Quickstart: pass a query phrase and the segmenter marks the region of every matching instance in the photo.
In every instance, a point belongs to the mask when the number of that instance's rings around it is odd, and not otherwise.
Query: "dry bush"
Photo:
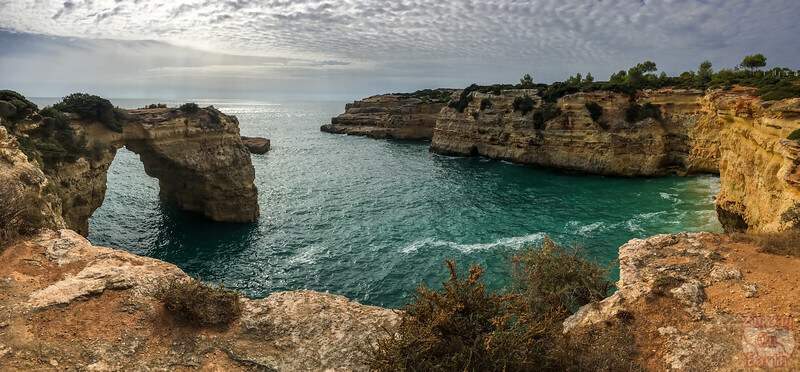
[[[167,310],[175,316],[180,321],[199,327],[210,326],[222,326],[229,325],[241,316],[241,306],[238,299],[242,296],[239,292],[228,289],[223,285],[217,286],[192,279],[187,281],[175,281],[163,284],[155,291],[154,296],[162,302]]]
[[[744,239],[757,246],[758,252],[775,254],[780,255],[788,255],[800,257],[800,229],[795,228],[777,232],[770,232],[754,233],[743,235]]]
[[[633,318],[631,314],[626,312],[620,312],[617,318],[609,322],[592,325],[560,336],[556,346],[551,349],[551,357],[555,362],[554,370],[563,371],[643,371],[644,369],[638,362],[640,353],[635,343],[635,334],[632,322]]]
[[[453,260],[446,260],[451,275],[441,291],[429,290],[422,284],[414,294],[414,300],[405,306],[401,325],[390,337],[378,341],[377,348],[369,351],[368,365],[375,371],[486,371],[527,370],[546,363],[543,346],[546,335],[545,323],[528,322],[529,317],[517,318],[521,306],[515,306],[520,297],[512,294],[487,293],[483,282],[479,280],[483,273],[481,266],[472,265],[467,276],[461,277]]]
[[[0,251],[10,246],[19,241],[24,237],[32,235],[36,230],[38,226],[37,221],[36,211],[32,210],[26,202],[23,194],[9,183],[0,183]]]
[[[587,366],[610,366],[608,370],[621,370],[617,367],[635,366],[635,362],[627,360],[610,360],[636,349],[626,327],[609,333],[574,339],[561,335],[562,321],[581,305],[604,298],[611,286],[608,276],[608,269],[580,258],[547,238],[541,246],[527,247],[512,256],[514,285],[502,292],[487,293],[484,283],[480,281],[483,270],[478,266],[472,265],[467,276],[460,275],[453,260],[446,261],[450,276],[440,291],[430,290],[421,284],[414,295],[414,300],[406,304],[400,326],[386,338],[377,341],[377,347],[367,350],[367,363],[371,369],[382,371],[484,371],[579,370]]]

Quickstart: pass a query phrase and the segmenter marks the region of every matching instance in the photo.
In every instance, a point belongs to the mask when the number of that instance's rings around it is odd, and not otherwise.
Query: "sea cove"
[[[252,155],[262,214],[256,222],[240,224],[217,223],[158,201],[158,181],[146,175],[136,153],[120,149],[109,171],[106,199],[90,220],[90,241],[96,245],[111,246],[174,263],[190,275],[237,289],[256,299],[274,292],[304,288],[344,295],[362,303],[396,308],[402,306],[420,281],[435,287],[445,274],[444,260],[454,256],[460,264],[482,263],[490,286],[498,289],[507,283],[505,252],[539,242],[545,234],[564,244],[575,243],[605,264],[616,260],[619,246],[633,238],[684,231],[722,231],[715,214],[713,196],[719,192],[719,179],[714,176],[643,178],[619,178],[554,171],[477,158],[444,157],[427,152],[430,142],[378,140],[319,132],[319,125],[342,112],[342,102],[298,102],[270,103],[223,101],[199,101],[201,106],[212,105],[239,120],[242,135],[269,137],[273,147],[266,155]],[[127,108],[141,107],[155,100],[113,100],[115,104]],[[181,103],[166,101],[171,107]]]

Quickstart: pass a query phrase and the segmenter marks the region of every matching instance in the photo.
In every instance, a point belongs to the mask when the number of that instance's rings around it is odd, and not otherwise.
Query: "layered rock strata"
[[[96,122],[84,122],[74,117],[72,125],[79,134],[86,137],[92,150],[92,157],[77,159],[74,163],[60,162],[47,174],[58,187],[58,194],[63,200],[63,216],[69,227],[84,235],[88,235],[88,218],[102,203],[105,196],[107,171],[118,149],[124,146],[139,155],[147,174],[159,180],[159,196],[162,201],[176,204],[185,210],[199,212],[216,221],[242,222],[255,220],[258,216],[257,190],[254,184],[255,173],[249,153],[240,136],[237,119],[210,107],[188,114],[176,109],[162,108],[130,110],[122,133],[115,132]]]
[[[447,102],[422,101],[418,98],[411,97],[407,98],[393,94],[377,95],[347,104],[344,113],[332,119],[331,124],[323,125],[320,129],[325,132],[365,136],[373,138],[402,139],[432,139],[435,125],[438,115],[442,108],[446,106]]]
[[[549,110],[559,113],[545,121],[537,118],[545,104],[535,90],[509,90],[497,95],[474,92],[464,113],[448,107],[443,108],[437,121],[430,149],[434,153],[458,156],[480,156],[526,164],[599,174],[622,176],[659,176],[671,173],[688,174],[701,172],[720,173],[722,189],[717,202],[718,217],[726,229],[776,230],[789,227],[782,215],[800,202],[800,173],[797,142],[784,139],[793,131],[800,128],[800,98],[766,103],[751,95],[752,88],[739,88],[731,90],[706,92],[668,89],[640,92],[635,96],[605,91],[572,94],[560,98]],[[631,122],[626,119],[626,111],[633,105],[657,107],[660,116]],[[530,97],[536,109],[526,114],[514,110],[514,99]],[[592,120],[586,104],[596,104],[603,109],[599,118]]]
[[[93,246],[85,239],[71,230],[45,231],[27,241],[8,248],[0,254],[0,370],[68,370],[113,371],[186,369],[216,371],[244,371],[254,370],[277,371],[326,370],[357,371],[366,369],[361,351],[398,324],[399,316],[392,310],[358,304],[340,296],[304,290],[276,293],[262,300],[241,299],[242,313],[240,318],[228,327],[200,328],[178,322],[152,294],[161,283],[189,279],[179,268],[162,261],[136,256],[120,250]]]

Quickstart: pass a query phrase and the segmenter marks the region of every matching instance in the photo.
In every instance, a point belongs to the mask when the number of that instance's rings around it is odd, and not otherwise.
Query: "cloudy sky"
[[[610,74],[650,58],[669,75],[696,68],[703,59],[711,60],[715,69],[735,67],[746,54],[762,53],[768,57],[768,67],[781,66],[800,70],[800,0],[541,0],[445,1],[423,0],[232,0],[0,0],[0,89],[14,89],[28,96],[59,96],[78,91],[119,98],[355,99],[372,94],[436,87],[463,87],[471,83],[516,82],[527,72],[538,82],[562,81],[575,72],[591,72],[598,80],[607,80]]]

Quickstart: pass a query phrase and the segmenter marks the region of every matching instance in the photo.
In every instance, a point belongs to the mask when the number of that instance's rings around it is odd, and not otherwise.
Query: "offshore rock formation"
[[[344,113],[332,119],[330,124],[322,125],[320,129],[325,132],[365,136],[373,138],[402,139],[432,139],[435,124],[439,113],[447,104],[446,102],[422,101],[418,98],[410,97],[404,97],[394,94],[372,96],[362,100],[347,104]]]
[[[340,296],[304,290],[276,293],[262,300],[241,299],[242,317],[227,328],[198,328],[178,322],[151,293],[162,282],[189,279],[179,268],[162,261],[141,257],[119,250],[94,246],[72,230],[44,231],[25,242],[13,246],[0,253],[0,370],[68,370],[113,371],[190,369],[214,371],[236,371],[365,370],[361,350],[398,324],[399,316],[392,310],[358,304]]]
[[[63,201],[63,215],[68,227],[84,235],[88,235],[88,218],[102,203],[105,195],[107,171],[118,149],[124,146],[139,155],[147,174],[160,180],[160,200],[178,205],[184,210],[201,212],[209,218],[218,221],[240,222],[251,221],[258,217],[257,189],[254,184],[255,173],[249,154],[239,134],[237,119],[210,107],[188,114],[176,109],[162,108],[128,110],[128,117],[122,133],[111,131],[100,123],[82,122],[75,117],[72,124],[78,133],[86,137],[93,152],[92,158],[81,158],[73,163],[59,163],[47,174],[58,187],[58,194]]]
[[[642,91],[636,97],[605,91],[573,94],[562,97],[554,105],[561,113],[546,121],[536,121],[536,111],[524,115],[513,109],[514,98],[529,96],[539,108],[544,104],[534,90],[508,90],[496,95],[473,92],[471,101],[462,114],[450,107],[443,108],[437,120],[430,151],[443,155],[480,156],[539,166],[617,176],[657,176],[671,173],[688,174],[701,172],[720,173],[722,189],[717,201],[718,216],[726,229],[776,230],[788,227],[781,215],[800,201],[800,173],[797,142],[784,140],[792,131],[800,128],[800,98],[773,102],[764,102],[751,95],[753,88],[738,88],[733,90],[704,92],[685,90]],[[626,110],[633,104],[649,104],[659,107],[660,117],[631,122],[626,121]],[[597,103],[604,111],[597,121],[592,121],[586,103]]]
[[[257,137],[248,137],[242,136],[242,141],[245,146],[251,153],[256,154],[263,154],[269,151],[270,147],[270,140],[265,138]]]

